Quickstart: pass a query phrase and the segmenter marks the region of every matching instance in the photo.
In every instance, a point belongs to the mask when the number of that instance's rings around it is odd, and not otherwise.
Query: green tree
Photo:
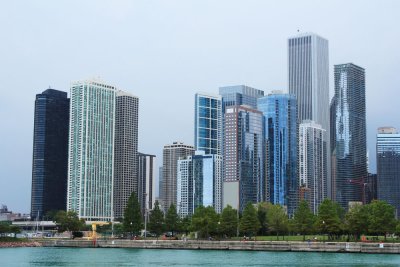
[[[191,217],[187,216],[188,217],[185,217],[181,220],[180,221],[179,229],[180,231],[185,233],[185,235],[188,235],[189,232],[191,227]]]
[[[270,203],[266,202],[262,202],[258,204],[257,210],[257,214],[260,225],[260,235],[267,235],[268,226],[267,221],[267,213]]]
[[[365,234],[368,233],[368,229],[369,211],[370,206],[368,205],[355,205],[348,209],[350,210],[345,214],[344,227],[348,234],[354,235],[354,236],[358,241],[360,238],[361,234]]]
[[[124,212],[123,227],[125,232],[129,232],[135,234],[136,234],[141,230],[143,225],[142,222],[142,217],[140,209],[140,207],[137,196],[136,196],[135,192],[132,192],[128,200],[128,202]]]
[[[339,234],[341,230],[341,222],[340,217],[342,210],[338,204],[326,198],[319,206],[318,214],[316,222],[316,226],[317,230],[324,234],[328,234],[329,239],[332,239],[334,236]]]
[[[234,209],[229,205],[227,205],[223,210],[221,214],[219,229],[221,234],[230,237],[235,236],[237,232],[238,222],[238,214],[236,209]]]
[[[172,232],[172,236],[173,235],[175,234],[173,233],[179,229],[180,219],[177,213],[176,206],[173,204],[172,203],[166,213],[165,220],[166,230]]]
[[[276,233],[277,240],[279,240],[279,235],[280,233],[284,234],[288,229],[289,225],[288,217],[284,209],[281,205],[270,205],[270,206],[267,213],[267,220],[270,230],[271,231]]]
[[[314,222],[314,215],[311,211],[309,207],[308,202],[304,200],[302,200],[299,204],[299,206],[295,212],[294,215],[292,222],[294,227],[294,230],[299,233],[303,235],[303,241],[305,241],[305,236],[306,234],[310,234],[313,230]]]
[[[385,241],[386,239],[386,233],[394,233],[396,225],[395,215],[395,211],[394,207],[384,201],[374,200],[368,205],[370,206],[369,211],[369,218],[368,222],[369,228],[370,233],[375,234],[381,234],[385,235]]]
[[[219,215],[215,212],[214,208],[209,206],[207,207],[199,206],[195,211],[192,217],[192,222],[191,227],[193,231],[197,231],[198,232],[200,237],[209,237],[210,235],[217,234],[218,225],[219,219]]]
[[[59,210],[55,216],[55,220],[58,226],[58,232],[71,231],[79,231],[85,227],[85,222],[82,218],[81,221],[75,211],[65,211],[61,210],[60,212]]]
[[[154,233],[158,236],[161,235],[165,227],[164,220],[164,215],[160,208],[159,203],[160,202],[156,201],[153,209],[150,213],[148,226],[150,231]]]
[[[240,220],[240,232],[251,237],[256,235],[260,228],[260,223],[258,219],[257,212],[253,204],[249,202],[245,207],[243,211],[242,216]]]

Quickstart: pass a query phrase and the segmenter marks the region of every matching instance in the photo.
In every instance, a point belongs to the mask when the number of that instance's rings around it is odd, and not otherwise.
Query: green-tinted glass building
[[[67,206],[67,210],[72,210],[77,212],[80,218],[90,221],[111,221],[113,217],[114,145],[115,119],[116,87],[94,80],[78,82],[72,83],[71,88],[71,99],[69,141],[68,180]]]

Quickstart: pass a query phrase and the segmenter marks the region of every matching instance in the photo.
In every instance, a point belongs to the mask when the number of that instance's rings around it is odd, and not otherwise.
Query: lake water
[[[352,266],[400,266],[400,255],[349,254],[341,253],[315,253],[293,252],[262,252],[238,251],[183,250],[133,249],[112,248],[114,249],[98,248],[0,248],[0,266],[4,267],[13,266],[23,267],[28,266],[124,266],[227,266],[231,267],[238,266]]]

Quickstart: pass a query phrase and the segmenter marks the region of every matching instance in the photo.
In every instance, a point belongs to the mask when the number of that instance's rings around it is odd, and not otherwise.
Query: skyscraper
[[[329,149],[330,133],[329,100],[329,62],[328,41],[325,39],[313,33],[304,33],[288,39],[288,77],[289,93],[294,95],[297,99],[298,121],[300,124],[304,120],[311,120],[320,125],[326,130],[327,136],[327,146]],[[328,196],[331,196],[330,153],[327,154],[328,172]]]
[[[203,151],[207,154],[221,155],[222,139],[222,124],[221,97],[203,93],[197,93],[195,97],[195,150]]]
[[[255,109],[243,105],[241,106],[230,106],[226,108],[224,124],[225,133],[224,142],[224,172],[223,195],[223,206],[231,205],[233,207],[242,211],[247,202],[256,203],[263,200],[264,193],[263,191],[264,187],[263,140],[263,116],[261,112]]]
[[[315,122],[305,120],[299,126],[299,178],[300,176],[299,184],[302,189],[301,192],[308,192],[308,196],[301,196],[301,198],[307,200],[312,213],[317,214],[319,206],[326,197],[327,199],[327,168],[326,155],[328,152],[326,136],[326,130],[319,125],[314,123]]]
[[[378,191],[377,194],[378,200],[383,200],[394,206],[396,210],[396,217],[400,216],[400,135],[396,129],[392,127],[382,127],[378,129],[376,149],[377,153],[377,187]]]
[[[111,221],[113,218],[113,197],[114,175],[114,144],[116,89],[115,87],[96,80],[89,80],[85,81],[77,82],[71,84],[71,101],[69,143],[68,178],[67,210],[76,211],[79,217],[89,221]]]
[[[162,188],[162,204],[164,211],[167,211],[171,204],[177,205],[176,201],[177,199],[177,172],[178,160],[187,156],[194,155],[194,146],[186,145],[181,142],[174,142],[170,145],[165,145],[163,151],[163,172],[162,179],[163,177]]]
[[[332,123],[332,150],[335,157],[334,161],[337,165],[332,167],[335,171],[335,176],[333,179],[335,182],[335,199],[342,207],[347,208],[349,202],[357,202],[366,201],[363,197],[365,194],[364,184],[368,174],[367,165],[366,130],[366,113],[365,90],[365,72],[363,68],[350,63],[334,65],[335,95],[332,101],[331,116],[334,120]]]
[[[205,154],[204,151],[196,151],[194,155],[178,160],[177,191],[177,210],[181,217],[192,215],[197,207],[202,206],[212,206],[218,214],[222,211],[222,156],[211,154]]]
[[[55,210],[65,210],[66,206],[67,173],[68,163],[68,140],[69,118],[69,100],[66,92],[51,89],[47,89],[40,94],[36,95],[35,105],[34,126],[33,149],[32,180],[31,203],[31,217],[35,219],[38,215],[41,219],[48,211]]]
[[[257,99],[265,95],[262,90],[257,89],[244,85],[236,85],[234,86],[225,86],[219,88],[219,93],[222,98],[222,113],[225,114],[225,108],[229,106],[235,106],[246,105],[254,109],[258,108],[257,107]]]
[[[122,218],[129,198],[132,192],[135,192],[138,197],[138,170],[137,166],[138,162],[138,115],[139,101],[138,97],[132,95],[126,92],[120,91],[116,91],[115,121],[114,174],[114,188],[113,192],[114,214],[114,218]]]
[[[269,95],[258,99],[258,108],[263,114],[264,118],[264,128],[265,138],[264,145],[267,151],[266,158],[266,171],[267,175],[266,179],[269,201],[274,204],[279,204],[287,207],[288,214],[292,215],[297,206],[298,198],[298,191],[297,152],[297,106],[296,99],[293,95],[285,94],[280,91],[275,91]]]
[[[156,199],[156,188],[157,186],[155,178],[155,167],[156,169],[155,155],[144,154],[142,153],[138,153],[138,196],[141,209],[143,216],[147,210],[152,210]]]

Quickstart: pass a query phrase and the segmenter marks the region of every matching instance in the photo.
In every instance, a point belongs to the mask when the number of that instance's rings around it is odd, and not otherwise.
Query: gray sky
[[[377,126],[391,125],[400,128],[399,112],[400,62],[399,44],[400,40],[399,17],[400,1],[310,1],[200,0],[162,1],[145,0],[141,1],[3,1],[0,6],[0,90],[1,94],[0,111],[1,130],[0,147],[0,201],[14,211],[29,212],[31,180],[33,117],[35,95],[50,87],[69,92],[70,82],[99,76],[104,80],[140,97],[139,134],[139,148],[141,152],[155,154],[161,164],[162,146],[178,139],[193,145],[194,92],[199,91],[218,93],[218,86],[244,84],[263,90],[268,93],[272,90],[287,90],[287,38],[296,34],[298,29],[302,32],[314,32],[328,39],[330,52],[330,89],[333,96],[333,64],[352,62],[366,69],[367,101],[367,131],[371,170],[375,172],[375,135]]]

